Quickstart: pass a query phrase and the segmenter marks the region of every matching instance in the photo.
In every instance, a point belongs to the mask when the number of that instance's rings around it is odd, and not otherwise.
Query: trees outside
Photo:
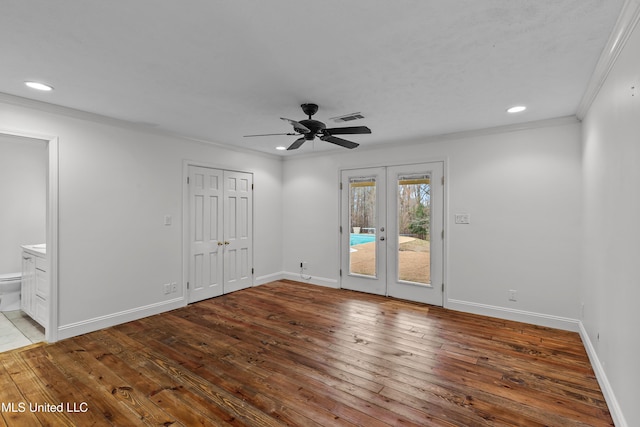
[[[400,235],[409,235],[425,240],[429,240],[431,215],[430,184],[428,179],[409,179],[400,181],[398,185],[398,207],[399,231]],[[375,181],[369,180],[365,182],[353,182],[350,186],[350,227],[359,227],[364,233],[366,229],[375,229],[376,225],[375,211],[376,195]]]
[[[429,177],[422,176],[418,177],[401,178],[397,183],[397,201],[399,229],[398,246],[398,280],[419,283],[430,283],[430,255],[431,189]],[[375,233],[377,225],[375,216],[376,208],[376,186],[373,179],[362,179],[350,183],[350,227],[358,229],[362,233]],[[350,273],[372,276],[376,276],[376,241],[357,245],[357,249],[349,253]]]
[[[406,183],[400,182],[398,187],[399,225],[399,231],[400,235],[410,235],[423,240],[429,240],[431,215],[430,184],[425,180],[407,180]]]
[[[355,182],[350,184],[350,223],[351,227],[359,227],[363,231],[363,229],[375,229],[376,225],[375,211],[376,201],[376,188],[374,180],[367,182]]]

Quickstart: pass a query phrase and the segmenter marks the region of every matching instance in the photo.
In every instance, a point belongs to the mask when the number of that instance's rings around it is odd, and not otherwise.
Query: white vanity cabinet
[[[42,245],[23,245],[22,265],[21,309],[45,328],[47,327],[49,310],[49,277],[47,271],[47,267],[46,248]]]

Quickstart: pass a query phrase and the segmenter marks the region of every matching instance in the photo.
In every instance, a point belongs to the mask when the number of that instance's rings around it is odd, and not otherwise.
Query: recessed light
[[[282,146],[278,146],[277,145],[276,150],[282,150],[280,151],[285,150],[286,150],[286,147]]]
[[[508,108],[506,111],[509,113],[516,113],[521,112],[526,110],[528,108],[525,106],[515,106]]]
[[[26,80],[25,85],[33,89],[34,89],[42,91],[49,91],[53,90],[53,87],[49,85],[43,83],[31,81],[27,81]]]

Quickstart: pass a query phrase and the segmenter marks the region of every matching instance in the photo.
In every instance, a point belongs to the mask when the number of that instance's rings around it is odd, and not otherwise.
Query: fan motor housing
[[[299,123],[303,125],[311,131],[303,135],[306,140],[313,140],[318,132],[319,132],[326,128],[326,125],[322,122],[315,120],[309,119],[299,121]]]

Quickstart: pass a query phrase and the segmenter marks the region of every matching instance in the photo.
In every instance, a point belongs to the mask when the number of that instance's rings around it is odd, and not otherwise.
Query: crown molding
[[[161,129],[157,129],[153,125],[128,121],[72,108],[49,103],[0,92],[0,103],[36,110],[47,113],[54,114],[111,126],[138,132],[159,136],[178,139],[185,141],[202,144],[240,153],[253,155],[266,158],[281,160],[281,156],[250,149],[185,135]]]
[[[572,125],[580,123],[576,116],[565,116],[561,117],[497,126],[463,131],[415,137],[409,139],[394,141],[393,147],[383,143],[360,145],[357,150],[360,151],[372,151],[377,150],[396,149],[431,143],[459,140],[478,137],[524,131],[551,127]],[[284,162],[299,160],[312,157],[323,157],[337,155],[345,152],[338,149],[304,153],[293,156],[283,156]]]
[[[603,50],[597,63],[586,90],[578,106],[576,116],[579,120],[583,120],[607,78],[619,55],[625,46],[630,36],[640,20],[640,0],[626,0],[617,21]]]

